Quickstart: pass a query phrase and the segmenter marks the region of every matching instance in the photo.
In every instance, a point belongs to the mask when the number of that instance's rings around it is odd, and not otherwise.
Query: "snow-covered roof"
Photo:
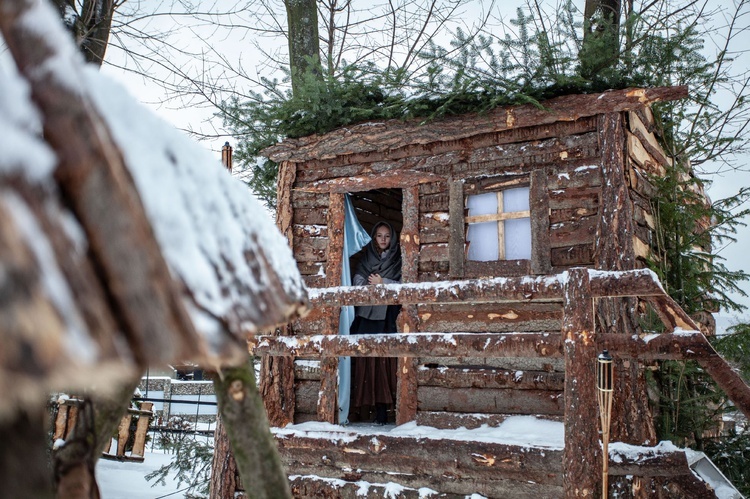
[[[49,4],[38,2],[15,21],[26,45],[41,46],[42,59],[22,61],[23,77],[8,54],[23,58],[8,42],[11,50],[0,53],[0,341],[0,389],[10,401],[6,408],[34,399],[51,389],[107,384],[147,365],[191,360],[214,366],[239,359],[247,353],[245,342],[247,335],[282,324],[302,313],[307,302],[307,292],[287,243],[260,202],[205,149],[146,110],[118,86],[83,61]],[[109,140],[122,158],[107,157],[91,169],[94,176],[107,170],[115,179],[115,188],[135,193],[130,202],[143,204],[132,213],[145,213],[146,239],[156,250],[154,270],[139,277],[144,289],[158,286],[167,297],[156,304],[146,295],[127,296],[129,290],[107,273],[105,259],[120,254],[123,259],[144,249],[104,240],[86,220],[87,213],[109,218],[115,234],[136,229],[107,208],[116,192],[97,192],[84,203],[72,199],[59,173],[70,164],[71,143],[80,150]],[[165,305],[173,309],[163,313],[177,319],[175,328],[153,328],[134,333],[126,316],[150,313]],[[77,124],[82,114],[94,124],[94,137],[75,126],[49,133],[54,120]],[[54,111],[38,99],[45,91],[47,101],[60,101]],[[85,183],[87,179],[67,179],[68,184]],[[125,168],[106,170],[119,161]]]

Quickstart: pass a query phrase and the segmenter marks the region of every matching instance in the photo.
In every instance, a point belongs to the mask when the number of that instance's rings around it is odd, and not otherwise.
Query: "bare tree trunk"
[[[319,38],[318,27],[317,4],[315,0],[284,0],[287,13],[288,39],[290,66],[292,81],[293,94],[298,97],[308,73],[318,77],[322,75],[319,50]]]
[[[52,0],[57,7],[63,20],[71,32],[75,42],[82,52],[87,62],[101,66],[107,47],[114,13],[116,5],[114,0],[83,0],[80,13],[74,10],[73,3],[65,0]]]
[[[587,78],[596,77],[602,71],[616,66],[618,62],[620,53],[619,46],[619,32],[621,13],[621,0],[586,0],[584,11],[584,29],[583,44],[579,55],[581,64],[582,75]]]
[[[30,497],[44,499],[54,497],[47,452],[50,444],[45,429],[45,409],[41,407],[34,412],[18,411],[11,419],[0,421],[0,483],[2,487],[2,496],[10,498]]]
[[[243,365],[224,369],[213,376],[214,387],[221,417],[230,441],[236,463],[247,497],[260,499],[291,497],[288,480],[271,433],[260,394],[256,387],[254,369],[251,359]],[[222,469],[215,467],[212,473],[212,486],[215,479],[220,480]],[[219,457],[221,462],[225,462],[223,457]]]
[[[230,442],[220,414],[217,417],[217,424],[214,435],[214,452],[212,462],[212,470],[209,495],[209,499],[230,499],[235,498],[238,488],[238,472],[236,462],[233,455]]]

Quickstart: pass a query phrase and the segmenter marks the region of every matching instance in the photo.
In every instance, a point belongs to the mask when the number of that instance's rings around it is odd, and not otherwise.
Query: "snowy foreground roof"
[[[151,364],[188,361],[216,366],[238,360],[247,354],[246,335],[287,322],[304,311],[307,293],[287,243],[264,208],[240,181],[232,179],[211,154],[169,125],[162,122],[92,67],[87,67],[50,6],[43,2],[26,2],[24,11],[4,2],[0,17],[9,50],[0,55],[0,182],[0,389],[12,402],[1,406],[9,410],[20,402],[37,400],[50,389],[89,386],[93,378],[100,387]]]

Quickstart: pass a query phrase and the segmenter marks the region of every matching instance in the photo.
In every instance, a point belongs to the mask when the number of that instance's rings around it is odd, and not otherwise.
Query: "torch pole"
[[[597,391],[600,414],[600,418],[602,433],[603,454],[602,465],[602,498],[608,498],[608,479],[609,459],[608,448],[610,433],[611,414],[613,399],[613,360],[606,349],[597,357]]]

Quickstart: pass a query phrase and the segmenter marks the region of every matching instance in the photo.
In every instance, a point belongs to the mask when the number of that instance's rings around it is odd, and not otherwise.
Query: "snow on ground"
[[[184,498],[187,485],[184,483],[178,486],[174,473],[170,474],[165,485],[157,484],[152,487],[156,480],[150,482],[145,479],[146,475],[169,463],[174,455],[157,452],[146,452],[143,463],[129,462],[122,462],[103,459],[99,460],[96,467],[96,476],[102,499],[155,499],[159,498],[180,499]]]

